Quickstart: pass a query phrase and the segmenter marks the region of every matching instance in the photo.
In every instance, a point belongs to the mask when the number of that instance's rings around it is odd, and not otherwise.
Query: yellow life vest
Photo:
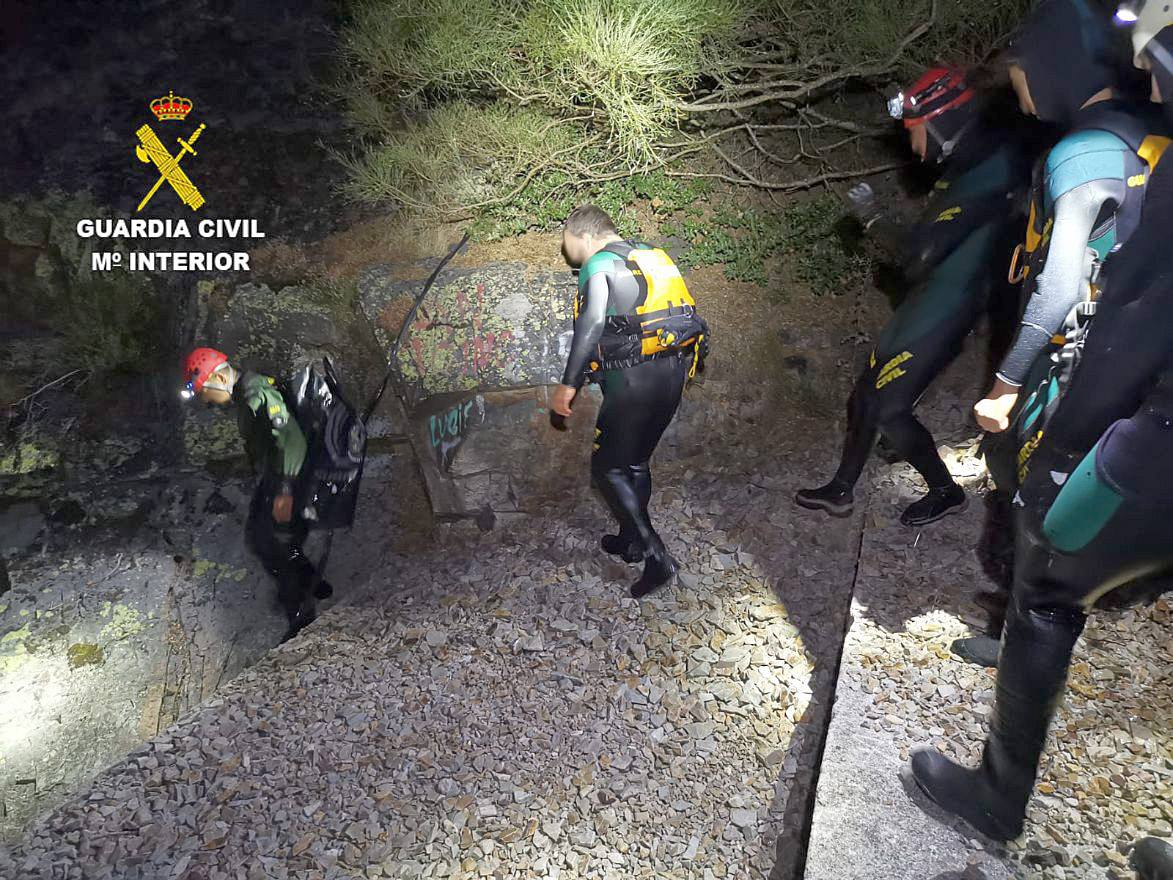
[[[602,369],[624,368],[643,361],[693,348],[701,352],[709,329],[697,313],[696,304],[679,270],[666,252],[660,248],[638,248],[616,243],[604,249],[622,258],[639,286],[639,294],[634,313],[609,317],[600,346],[600,365]]]

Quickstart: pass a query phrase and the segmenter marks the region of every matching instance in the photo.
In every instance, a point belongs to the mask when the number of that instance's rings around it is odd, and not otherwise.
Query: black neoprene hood
[[[1039,119],[1053,123],[1068,124],[1089,98],[1106,88],[1118,87],[1117,62],[1113,55],[1107,17],[1095,11],[1086,0],[1043,0],[1020,27],[1011,44],[1010,59],[1023,69]]]

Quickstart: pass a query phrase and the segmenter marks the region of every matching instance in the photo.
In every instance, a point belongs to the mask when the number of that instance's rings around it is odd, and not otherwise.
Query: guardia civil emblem
[[[139,203],[136,211],[142,211],[163,184],[167,183],[185,205],[195,211],[206,201],[197,187],[179,166],[185,155],[189,154],[194,157],[197,153],[193,146],[204,131],[206,125],[201,123],[187,139],[177,136],[178,152],[172,155],[148,123],[144,124],[135,132],[140,143],[135,148],[135,154],[140,161],[153,166],[160,176]],[[184,121],[193,108],[193,103],[190,99],[176,96],[171,92],[167,95],[150,101],[150,110],[159,122]]]

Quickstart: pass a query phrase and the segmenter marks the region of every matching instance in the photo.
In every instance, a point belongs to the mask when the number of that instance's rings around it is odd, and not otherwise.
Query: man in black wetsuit
[[[988,98],[977,94],[957,68],[933,68],[892,104],[893,115],[904,120],[914,152],[926,163],[941,165],[942,173],[919,221],[902,235],[889,227],[865,184],[850,193],[868,230],[880,222],[881,240],[906,239],[902,274],[911,291],[885,328],[849,399],[847,433],[839,467],[830,484],[796,493],[798,505],[845,517],[853,510],[853,491],[879,432],[924,478],[928,493],[905,510],[900,520],[908,526],[920,526],[964,509],[967,498],[939,456],[932,435],[912,412],[917,402],[932,381],[960,352],[965,338],[992,301],[1012,297],[1004,273],[1023,216],[1019,216],[1029,182],[1033,150],[1023,128],[1002,125]]]
[[[603,537],[602,549],[629,562],[645,561],[643,574],[630,590],[637,599],[670,582],[679,568],[650,522],[648,507],[652,491],[650,458],[678,408],[686,382],[702,355],[707,329],[697,316],[681,276],[665,253],[642,242],[622,240],[609,216],[595,205],[583,205],[568,216],[563,233],[563,253],[570,265],[580,267],[573,340],[563,378],[553,395],[551,410],[562,418],[570,416],[573,401],[587,378],[596,375],[605,397],[598,415],[591,467],[592,479],[619,524],[618,534]]]
[[[1173,259],[1168,236],[1173,224],[1173,165],[1163,161],[1152,172],[1139,228],[1107,265],[1103,297],[1086,340],[1080,365],[1051,419],[1016,502],[1020,509],[1014,589],[1003,632],[993,717],[980,768],[971,771],[928,749],[914,754],[911,767],[916,781],[935,802],[993,838],[1007,840],[1020,835],[1051,718],[1063,694],[1074,647],[1092,607],[1124,605],[1161,594],[1173,578],[1173,399]],[[1156,25],[1143,14],[1134,39],[1137,63],[1153,71],[1154,93],[1173,122],[1173,18],[1164,4],[1148,3]],[[1173,849],[1148,839],[1134,849],[1133,862],[1144,878],[1173,878]]]
[[[1065,133],[1038,168],[1024,244],[1014,262],[1023,273],[1025,306],[1017,336],[999,368],[992,390],[973,408],[980,427],[997,434],[1016,422],[1013,441],[1019,481],[1025,474],[1029,460],[1066,379],[1052,357],[1065,334],[1080,324],[1096,291],[1096,273],[1111,251],[1126,242],[1139,222],[1149,171],[1160,159],[1166,144],[1160,114],[1145,104],[1122,99],[1120,67],[1106,16],[1087,0],[1043,0],[1024,23],[1010,45],[1011,77],[1024,113],[1062,127]]]

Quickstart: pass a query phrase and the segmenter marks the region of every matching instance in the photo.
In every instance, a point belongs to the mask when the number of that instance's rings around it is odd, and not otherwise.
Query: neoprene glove
[[[868,183],[862,182],[851,187],[847,193],[847,197],[851,211],[856,218],[866,226],[879,217],[882,213],[877,201],[875,191]]]

